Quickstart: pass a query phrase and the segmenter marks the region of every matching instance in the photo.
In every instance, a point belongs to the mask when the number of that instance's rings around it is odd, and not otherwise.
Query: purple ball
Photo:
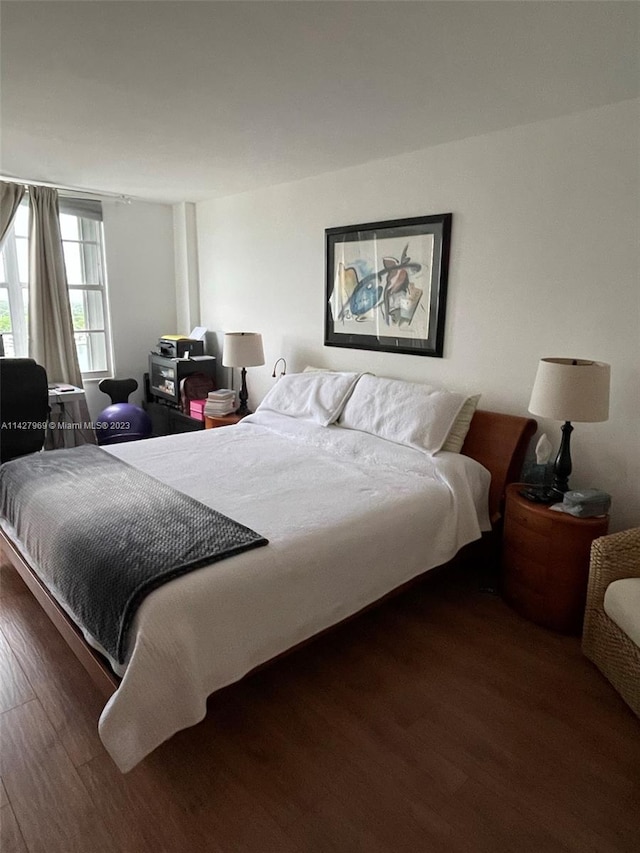
[[[128,403],[116,403],[105,408],[98,416],[95,423],[95,428],[98,444],[104,445],[136,440],[149,437],[152,432],[152,425],[151,418],[141,407]]]

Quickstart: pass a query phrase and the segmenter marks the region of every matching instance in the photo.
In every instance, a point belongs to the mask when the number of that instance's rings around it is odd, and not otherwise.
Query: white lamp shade
[[[532,414],[560,421],[591,422],[607,421],[609,414],[610,365],[605,363],[578,359],[554,358],[543,358],[539,363],[528,409]]]
[[[265,364],[262,340],[260,333],[246,332],[230,332],[224,334],[222,366],[229,367],[248,367],[261,365]]]

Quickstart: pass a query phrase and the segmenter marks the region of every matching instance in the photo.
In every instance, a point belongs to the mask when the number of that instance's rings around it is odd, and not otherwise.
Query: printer
[[[193,339],[178,335],[167,334],[162,336],[159,340],[158,347],[159,354],[168,358],[180,358],[204,355],[204,341]]]

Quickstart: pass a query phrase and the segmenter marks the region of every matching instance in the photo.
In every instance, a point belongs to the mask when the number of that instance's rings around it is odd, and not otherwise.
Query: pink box
[[[199,420],[204,421],[204,410],[206,402],[206,399],[199,399],[195,400],[190,400],[190,416]]]

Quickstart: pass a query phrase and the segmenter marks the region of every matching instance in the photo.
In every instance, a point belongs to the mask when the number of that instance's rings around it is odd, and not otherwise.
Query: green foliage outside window
[[[10,314],[8,297],[4,295],[0,298],[0,334],[4,333],[8,333],[12,331],[11,319]],[[84,307],[77,303],[72,305],[72,310],[73,326],[75,330],[84,330],[86,327],[86,320],[84,311]]]
[[[10,332],[12,327],[11,325],[11,321],[8,298],[7,296],[3,296],[0,300],[0,334]]]
[[[72,303],[71,307],[72,309],[73,330],[82,330],[86,328],[86,320],[83,305],[76,303]]]

